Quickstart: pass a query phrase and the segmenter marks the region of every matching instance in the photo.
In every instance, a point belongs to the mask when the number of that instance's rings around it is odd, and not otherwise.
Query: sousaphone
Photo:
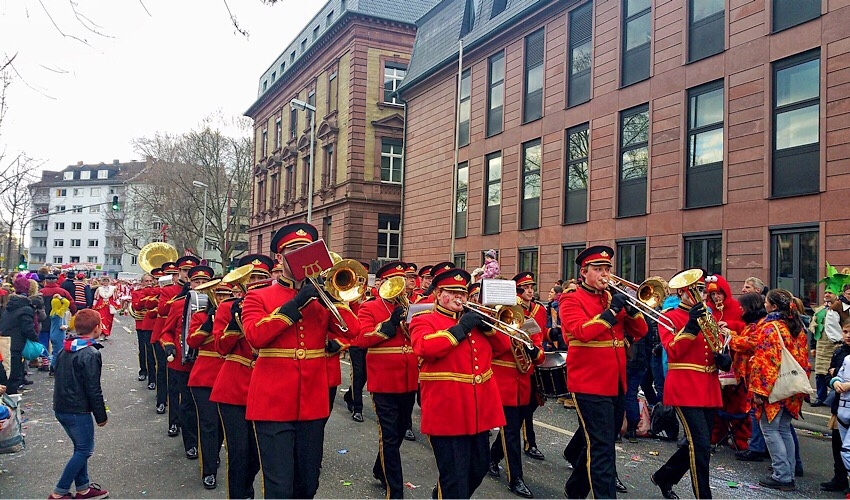
[[[138,256],[138,264],[146,273],[150,273],[153,269],[161,267],[165,262],[175,262],[178,258],[178,253],[175,247],[165,242],[151,242],[140,249]]]

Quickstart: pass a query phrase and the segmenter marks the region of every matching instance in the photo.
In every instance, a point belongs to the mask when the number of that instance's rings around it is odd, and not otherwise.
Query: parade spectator
[[[547,312],[547,328],[558,327],[561,325],[558,316],[558,302],[564,289],[559,285],[554,285],[549,291],[548,296],[548,300],[546,304]]]
[[[108,492],[89,480],[87,463],[94,450],[94,431],[92,416],[100,428],[107,424],[106,408],[101,387],[102,360],[99,350],[102,346],[94,340],[100,333],[100,317],[95,311],[83,310],[75,318],[76,334],[65,341],[56,363],[53,405],[55,415],[74,445],[74,451],[49,498],[101,499],[108,497]],[[73,481],[77,493],[71,497],[70,490]]]
[[[842,492],[848,489],[848,473],[841,456],[843,442],[837,418],[840,401],[840,397],[834,397],[831,403],[831,417],[829,423],[831,431],[831,438],[834,474],[832,478],[828,481],[820,483],[820,491]],[[850,353],[850,320],[842,322],[842,330],[843,342],[833,354],[828,372],[829,377],[836,377],[845,360]]]
[[[103,330],[99,341],[107,340],[111,333],[113,323],[115,315],[121,307],[117,293],[117,288],[110,284],[110,278],[107,276],[101,276],[99,285],[94,292],[94,298],[92,308],[100,314],[103,326]]]
[[[742,294],[755,292],[760,294],[764,296],[767,293],[768,289],[760,278],[754,277],[748,277],[744,282],[741,292]]]
[[[759,330],[757,344],[750,369],[750,388],[756,413],[772,462],[773,474],[759,481],[760,486],[791,492],[797,488],[794,479],[796,465],[796,456],[797,447],[791,431],[791,419],[800,418],[804,394],[799,394],[771,403],[768,398],[778,377],[783,344],[806,371],[810,370],[806,337],[796,301],[789,291],[781,289],[773,289],[768,292],[765,301],[765,308],[768,314]]]
[[[28,296],[29,288],[29,280],[23,276],[15,278],[14,287],[15,293],[8,301],[5,313],[0,320],[0,331],[11,339],[10,348],[10,359],[11,369],[7,389],[7,394],[17,394],[24,383],[24,364],[22,352],[27,339],[34,341],[38,339],[35,329],[34,314],[31,302]]]
[[[41,325],[41,330],[40,341],[47,334],[51,346],[49,351],[51,356],[50,368],[50,372],[53,373],[56,358],[62,348],[65,338],[65,332],[61,329],[62,321],[62,317],[51,314],[52,300],[56,294],[70,302],[69,306],[72,314],[76,313],[76,308],[73,302],[72,296],[64,289],[59,286],[57,282],[57,276],[53,274],[47,274],[44,280],[44,286],[41,290],[41,295],[44,301],[45,311],[49,320],[46,325]]]
[[[49,326],[49,321],[46,312],[45,303],[42,296],[40,295],[38,283],[34,279],[29,279],[29,290],[28,294],[34,311],[35,331],[40,333],[42,327],[46,322]],[[36,368],[40,371],[47,371],[49,367],[49,358],[42,356],[30,363],[30,367]],[[47,353],[48,345],[43,344]]]
[[[741,332],[731,332],[729,346],[733,359],[732,370],[736,376],[739,388],[742,386],[748,393],[749,361],[754,353],[757,342],[757,333],[762,320],[767,314],[765,309],[763,296],[757,292],[750,292],[741,296],[739,302],[743,311],[742,318],[746,325]],[[768,456],[762,433],[757,421],[754,408],[750,408],[748,412],[750,419],[750,424],[746,426],[750,433],[750,438],[745,447],[736,452],[736,459],[744,461],[761,461]]]

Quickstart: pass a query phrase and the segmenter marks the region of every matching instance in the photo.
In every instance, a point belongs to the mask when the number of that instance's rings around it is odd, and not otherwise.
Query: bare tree
[[[14,265],[12,242],[14,238],[14,229],[16,225],[21,226],[26,215],[30,209],[31,195],[28,185],[36,180],[32,172],[39,167],[34,160],[21,154],[8,169],[0,198],[0,204],[3,208],[0,212],[0,220],[7,231],[5,254],[5,262],[7,269]]]
[[[200,255],[199,242],[204,231],[204,191],[207,191],[206,243],[209,248],[214,248],[219,255],[219,263],[224,267],[247,250],[245,235],[251,188],[252,145],[246,119],[235,120],[241,135],[232,138],[222,130],[221,123],[216,124],[214,118],[207,118],[198,129],[180,135],[158,134],[152,138],[141,138],[134,141],[134,147],[139,153],[154,159],[130,187],[128,195],[132,200],[133,217],[144,227],[151,227],[156,220],[167,225],[166,238],[180,251]],[[207,188],[195,186],[195,181],[205,184]],[[126,234],[133,230],[124,228]]]

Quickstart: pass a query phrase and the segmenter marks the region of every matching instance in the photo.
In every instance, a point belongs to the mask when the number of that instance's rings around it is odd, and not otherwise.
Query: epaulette
[[[253,290],[256,290],[268,287],[269,286],[275,281],[273,280],[264,280],[262,281],[256,282],[248,285],[247,287],[249,292]]]
[[[430,309],[426,309],[415,313],[411,316],[411,318],[426,314],[433,312],[434,311]]]

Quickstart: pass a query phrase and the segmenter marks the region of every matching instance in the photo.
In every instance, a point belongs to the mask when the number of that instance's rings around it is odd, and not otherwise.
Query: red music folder
[[[316,241],[284,255],[285,259],[294,279],[300,281],[306,278],[317,278],[323,270],[331,268],[333,265],[331,257],[323,239],[320,239]]]

